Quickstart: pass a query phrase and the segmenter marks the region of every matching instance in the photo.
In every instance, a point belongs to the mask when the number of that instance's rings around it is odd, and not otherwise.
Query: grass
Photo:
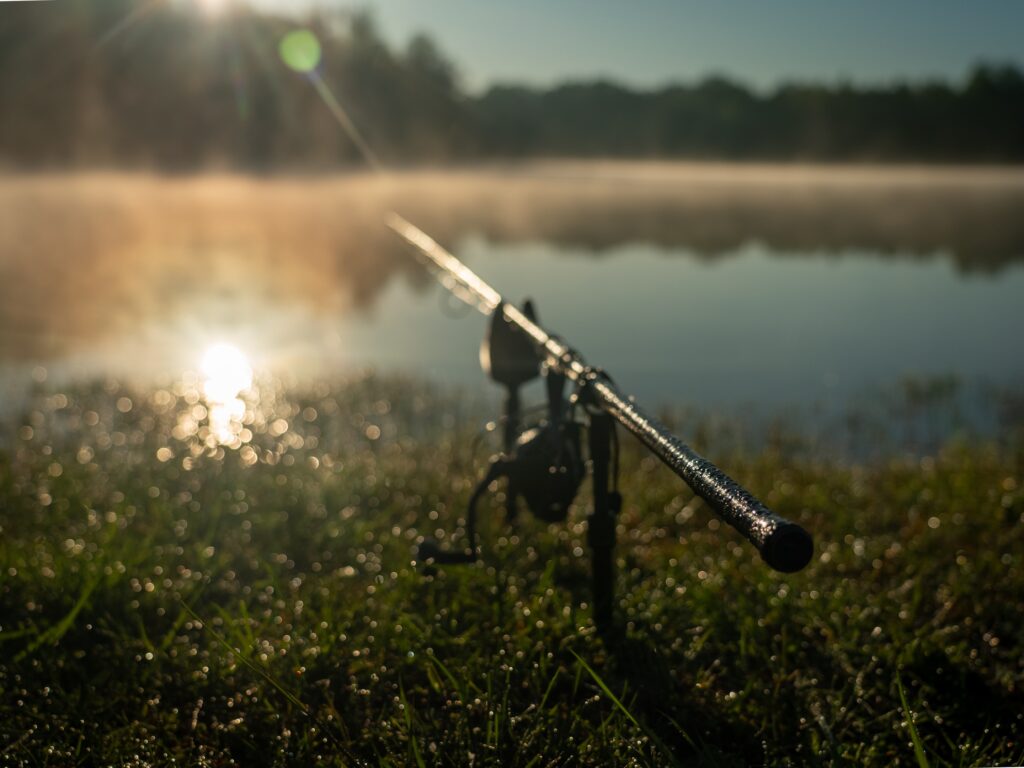
[[[756,455],[716,455],[713,435],[701,446],[781,513],[803,522],[817,537],[812,566],[797,575],[774,574],[667,471],[627,441],[622,482],[625,503],[619,537],[618,634],[602,639],[589,621],[583,497],[567,526],[548,526],[524,519],[513,532],[496,514],[483,522],[484,563],[424,576],[410,560],[417,538],[453,530],[480,467],[467,453],[478,422],[458,398],[411,382],[368,379],[293,393],[266,387],[250,407],[240,448],[218,447],[205,429],[183,430],[185,412],[203,424],[202,401],[184,385],[143,393],[104,383],[67,392],[40,391],[0,443],[0,765],[672,765],[1004,765],[1024,762],[1023,452],[1011,445],[950,444],[934,456],[849,466],[772,449]]]

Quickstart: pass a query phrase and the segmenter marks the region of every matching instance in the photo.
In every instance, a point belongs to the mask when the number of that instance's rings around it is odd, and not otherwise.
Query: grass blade
[[[907,701],[900,677],[897,675],[896,681],[904,715],[908,726],[914,748],[916,758],[919,768],[929,768],[929,763],[924,750],[922,742],[914,724],[912,715],[907,703]]]
[[[579,663],[604,693],[627,718],[633,725],[642,730],[662,754],[673,764],[677,763],[672,752],[653,730],[638,721],[625,705],[613,692],[593,668],[574,651],[570,649],[570,653],[576,658]]]

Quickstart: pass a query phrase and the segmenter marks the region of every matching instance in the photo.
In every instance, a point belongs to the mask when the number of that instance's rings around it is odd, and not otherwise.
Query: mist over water
[[[226,342],[243,351],[254,369],[300,383],[373,369],[429,378],[475,391],[490,391],[476,359],[486,320],[451,300],[382,223],[387,210],[397,209],[451,249],[512,300],[534,297],[542,320],[647,403],[708,409],[823,407],[835,412],[907,381],[953,380],[976,391],[1019,391],[1024,374],[1018,339],[1024,328],[1024,175],[1015,170],[550,163],[459,171],[269,179],[229,176],[161,178],[142,175],[20,176],[0,180],[0,367],[8,409],[31,384],[33,370],[45,369],[49,385],[110,376],[143,384],[197,370],[208,347]]]

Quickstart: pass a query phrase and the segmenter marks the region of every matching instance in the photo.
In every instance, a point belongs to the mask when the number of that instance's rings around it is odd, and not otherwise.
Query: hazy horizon
[[[475,93],[495,84],[512,83],[544,87],[567,81],[610,79],[635,88],[652,89],[671,82],[699,80],[709,75],[722,75],[742,81],[763,92],[790,81],[849,82],[866,85],[929,80],[961,81],[976,62],[1024,64],[1024,49],[1015,30],[1024,29],[1024,4],[1001,0],[976,5],[918,0],[892,5],[876,1],[828,6],[804,0],[767,4],[735,1],[711,5],[653,0],[628,6],[605,2],[584,3],[579,0],[552,4],[529,0],[511,5],[490,5],[461,0],[439,0],[427,4],[410,0],[378,0],[368,3],[349,0],[251,0],[253,6],[301,14],[316,7],[371,10],[385,39],[398,46],[420,31],[431,35],[454,60],[466,87]]]

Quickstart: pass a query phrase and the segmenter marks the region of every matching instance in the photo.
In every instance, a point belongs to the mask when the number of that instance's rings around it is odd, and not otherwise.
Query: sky
[[[785,80],[836,81],[844,79],[862,83],[931,79],[959,80],[979,60],[1024,64],[1024,0],[706,0],[396,0],[353,2],[349,0],[253,0],[257,5],[294,10],[311,6],[361,7],[371,9],[385,38],[400,45],[418,30],[428,32],[455,62],[467,87],[477,91],[495,82],[518,82],[537,85],[603,76],[636,86],[653,87],[672,81],[691,81],[711,73],[730,75],[760,89],[770,88]]]

